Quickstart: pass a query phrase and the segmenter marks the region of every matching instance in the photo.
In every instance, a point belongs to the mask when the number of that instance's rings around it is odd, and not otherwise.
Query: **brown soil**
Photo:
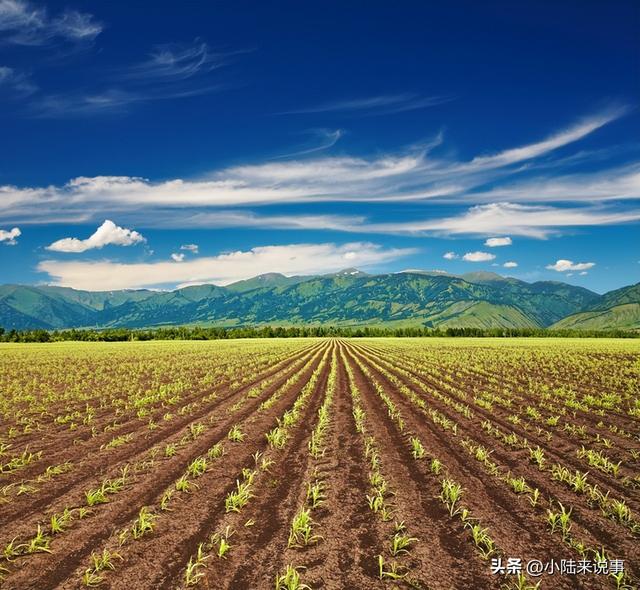
[[[13,496],[0,507],[0,575],[0,588],[10,590],[86,589],[81,577],[90,566],[92,553],[115,552],[114,569],[102,572],[98,588],[125,590],[184,589],[185,568],[203,542],[207,554],[197,587],[218,590],[273,589],[275,577],[289,565],[298,566],[302,582],[314,590],[413,588],[437,590],[498,589],[511,580],[491,574],[489,561],[484,559],[458,516],[451,517],[440,497],[442,477],[448,477],[463,485],[462,503],[496,542],[498,556],[540,560],[581,559],[546,523],[549,497],[572,508],[572,533],[588,545],[625,560],[625,570],[637,581],[640,577],[640,544],[628,529],[607,518],[577,495],[529,462],[528,452],[505,446],[480,427],[486,419],[504,431],[517,433],[543,449],[550,463],[557,461],[571,469],[587,470],[575,454],[577,441],[557,428],[550,443],[531,428],[522,434],[507,418],[510,412],[498,406],[491,412],[470,403],[474,415],[467,419],[428,391],[448,395],[445,383],[461,391],[492,390],[490,375],[462,367],[453,376],[433,366],[416,372],[402,352],[379,343],[338,340],[302,342],[291,356],[271,367],[262,366],[255,378],[235,389],[227,378],[215,381],[209,389],[190,393],[182,402],[194,403],[193,410],[149,432],[144,422],[130,416],[115,430],[73,445],[79,433],[47,432],[39,448],[37,433],[19,438],[19,443],[46,450],[46,459],[0,480],[0,485],[37,476],[48,465],[71,461],[74,469],[40,485],[38,493]],[[86,505],[85,493],[127,465],[137,465],[124,488],[50,540],[52,553],[37,552],[8,560],[1,553],[14,537],[17,543],[29,542],[40,524],[48,536],[50,515]],[[291,521],[300,507],[306,505],[307,483],[322,480],[326,490],[325,502],[311,512],[318,541],[305,548],[287,547]],[[523,477],[541,492],[542,506],[535,507],[492,474],[459,443],[465,438],[493,450],[491,458],[502,471]],[[372,437],[380,459],[380,469],[393,495],[388,496],[393,518],[385,523],[368,505],[370,467],[364,451],[365,437]],[[203,456],[216,442],[224,442],[225,455],[213,461],[189,492],[176,493],[168,511],[159,511],[160,499],[195,458]],[[270,448],[265,436],[293,404],[316,371],[318,378],[282,450]],[[256,451],[274,459],[268,470],[256,469],[251,499],[239,514],[225,512],[225,499],[242,477],[243,468],[254,468]],[[337,374],[323,456],[314,459],[307,445],[329,388],[333,354],[337,360]],[[558,576],[542,576],[541,588],[558,590],[615,588],[608,576]],[[638,489],[591,469],[589,479],[627,502],[637,516],[640,503]],[[153,531],[120,547],[117,534],[134,521],[142,507],[150,507],[156,517]],[[458,424],[457,436],[439,427],[395,385],[387,373],[424,399],[427,405]],[[395,522],[403,521],[414,540],[408,553],[393,557],[389,549]],[[221,560],[207,544],[212,534],[229,526],[231,551]],[[366,416],[366,435],[356,432],[348,366]],[[402,577],[396,581],[378,578],[378,554],[399,565]],[[399,430],[377,389],[378,384],[402,415],[404,428]],[[505,383],[523,403],[534,405],[537,400],[516,390],[524,377],[516,375]],[[115,435],[133,433],[131,442],[111,450],[99,449]],[[149,459],[149,450],[178,442],[176,455]],[[419,437],[429,457],[417,460],[412,457],[410,437]],[[278,378],[258,397],[244,397],[252,388],[275,374]],[[184,444],[179,443],[190,425],[205,424],[205,432]],[[630,429],[629,417],[609,413],[606,422]],[[229,442],[227,432],[235,424],[247,435],[242,442]],[[260,404],[276,391],[282,392],[270,409],[259,411]],[[440,475],[430,471],[430,457],[437,457],[445,467]],[[96,424],[103,427],[114,418],[106,413],[95,416]],[[542,373],[532,375],[542,383],[549,379]],[[422,386],[416,386],[403,371],[408,371]],[[629,441],[611,434],[616,445]],[[202,402],[215,389],[216,400]],[[593,415],[584,418],[594,432]],[[153,408],[160,417],[165,408]]]

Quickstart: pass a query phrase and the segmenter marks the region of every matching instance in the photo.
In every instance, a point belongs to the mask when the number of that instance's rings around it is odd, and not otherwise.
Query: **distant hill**
[[[555,323],[552,327],[557,328],[588,330],[598,330],[607,329],[612,327],[624,329],[640,329],[640,283],[633,285],[604,294],[598,302],[585,311],[568,316]]]
[[[353,268],[328,275],[288,277],[275,273],[268,273],[223,287],[212,285],[191,286],[171,291],[131,290],[100,292],[79,291],[67,288],[8,285],[0,286],[0,326],[9,329],[107,328],[114,327],[138,328],[177,325],[212,325],[229,327],[247,325],[274,325],[396,326],[510,328],[550,327],[588,329],[640,328],[640,284],[599,295],[584,288],[553,281],[531,283],[490,273],[471,273],[460,276],[414,270],[372,276]]]

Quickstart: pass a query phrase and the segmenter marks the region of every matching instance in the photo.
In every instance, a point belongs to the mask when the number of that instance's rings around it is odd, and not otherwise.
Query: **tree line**
[[[14,329],[8,330],[0,328],[0,342],[43,342],[79,341],[92,342],[145,341],[152,340],[207,340],[253,338],[341,337],[498,337],[502,338],[525,337],[636,338],[640,337],[640,332],[627,330],[553,330],[542,328],[444,328],[408,327],[400,328],[366,327],[306,326],[276,327],[271,326],[226,328],[222,327],[201,327],[178,326],[147,329],[118,328],[101,330],[93,329],[44,330],[40,329],[19,331]]]

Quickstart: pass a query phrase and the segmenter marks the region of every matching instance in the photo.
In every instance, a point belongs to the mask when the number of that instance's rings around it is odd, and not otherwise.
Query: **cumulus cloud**
[[[80,253],[92,249],[100,249],[107,245],[129,246],[146,241],[144,237],[136,231],[120,227],[110,220],[105,220],[103,224],[88,238],[83,240],[74,237],[59,239],[45,248],[48,250],[57,252],[74,253]]]
[[[573,261],[564,259],[558,259],[554,264],[550,264],[546,266],[547,269],[552,270],[559,272],[574,271],[585,271],[595,266],[595,262],[588,262],[574,263]]]
[[[485,246],[492,247],[497,247],[508,246],[512,244],[512,239],[509,237],[493,237],[487,239],[484,243]]]
[[[508,261],[503,264],[503,267],[508,268],[514,268],[518,267],[518,263],[514,261]]]
[[[185,245],[181,245],[180,250],[192,252],[194,254],[198,254],[199,250],[199,246],[196,244],[183,244]]]
[[[444,258],[448,260],[453,260],[459,258],[459,255],[452,251],[451,251],[444,253],[443,258]]]
[[[495,255],[487,252],[477,251],[472,252],[464,253],[463,260],[470,262],[483,262],[492,260],[496,258]]]
[[[179,264],[169,261],[142,263],[121,263],[109,261],[66,261],[46,260],[39,263],[38,270],[47,273],[54,284],[92,291],[165,286],[180,286],[209,283],[222,285],[255,276],[268,270],[288,275],[311,274],[334,272],[353,265],[362,268],[383,264],[417,252],[411,248],[387,248],[368,242],[355,242],[338,245],[331,243],[278,245],[257,247],[247,251],[237,251],[185,261]]]
[[[171,256],[172,260],[176,262],[183,262],[185,258],[185,254],[183,253],[172,253]]]
[[[17,227],[15,227],[10,230],[0,230],[0,243],[7,245],[17,245],[17,239],[21,234],[21,230]]]

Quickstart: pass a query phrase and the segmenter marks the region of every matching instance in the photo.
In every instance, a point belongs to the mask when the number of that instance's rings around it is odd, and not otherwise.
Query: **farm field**
[[[61,588],[162,589],[344,589],[409,588],[436,589],[564,589],[637,588],[640,578],[640,344],[637,340],[483,339],[371,339],[308,339],[0,345],[0,588],[13,590]],[[569,568],[569,572],[526,571],[532,560]]]

